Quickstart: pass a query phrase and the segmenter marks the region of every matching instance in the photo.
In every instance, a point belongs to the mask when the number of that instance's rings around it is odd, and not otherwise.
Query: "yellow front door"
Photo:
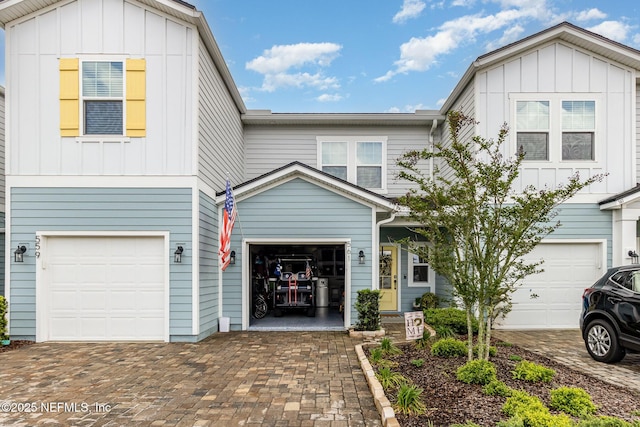
[[[380,306],[380,311],[397,311],[397,252],[395,246],[386,246],[380,246],[379,265],[379,287],[381,295]]]

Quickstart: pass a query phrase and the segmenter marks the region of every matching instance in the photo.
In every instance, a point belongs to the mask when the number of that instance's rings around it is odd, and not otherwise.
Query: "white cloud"
[[[318,68],[327,67],[338,56],[342,46],[334,43],[300,43],[291,45],[277,45],[264,51],[262,55],[246,63],[246,69],[255,71],[265,76],[260,90],[271,92],[283,87],[310,87],[320,90],[340,87],[337,77],[325,76]],[[300,69],[305,67],[314,69],[310,72],[301,71],[291,72],[292,69]]]
[[[439,57],[450,53],[465,43],[473,42],[477,36],[506,28],[503,32],[502,40],[508,42],[513,41],[524,31],[519,23],[528,20],[550,20],[551,13],[545,0],[497,0],[503,9],[496,13],[491,15],[476,14],[463,16],[443,23],[435,34],[422,38],[414,37],[400,46],[400,59],[394,62],[395,68],[374,80],[378,82],[388,81],[396,75],[416,71],[426,71],[436,64]]]
[[[628,34],[631,29],[630,26],[619,21],[605,21],[597,25],[586,29],[613,40],[620,42],[626,40]]]
[[[264,74],[268,74],[282,72],[290,68],[313,64],[320,66],[327,66],[337,57],[342,46],[334,43],[301,43],[293,45],[277,45],[268,50],[264,51],[262,56],[256,58],[246,64],[246,68]]]
[[[632,39],[634,44],[637,46],[638,45],[640,45],[640,34],[635,34]]]
[[[582,22],[597,19],[605,19],[607,16],[607,14],[603,12],[596,8],[591,8],[593,9],[586,10],[579,12],[576,16],[576,20]]]
[[[343,99],[343,96],[342,96],[338,94],[326,94],[326,93],[317,97],[316,100],[320,102],[335,102],[339,101]]]
[[[393,17],[392,22],[395,23],[402,23],[410,19],[418,17],[427,5],[421,0],[404,0],[401,10]]]
[[[453,0],[451,4],[451,6],[464,7],[468,7],[472,6],[475,2],[475,0]]]
[[[497,40],[487,43],[486,48],[487,51],[491,51],[511,43],[519,39],[520,35],[525,31],[524,27],[518,24],[517,24],[512,27],[508,28],[504,31],[502,36]]]

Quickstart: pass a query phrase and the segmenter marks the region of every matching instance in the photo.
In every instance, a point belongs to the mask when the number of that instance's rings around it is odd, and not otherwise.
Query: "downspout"
[[[377,242],[378,248],[374,248],[373,255],[373,262],[374,266],[379,266],[379,255],[380,235],[380,230],[382,226],[391,222],[394,220],[397,214],[397,210],[394,210],[389,218],[381,220],[376,223],[376,232],[375,241]],[[373,289],[375,290],[379,289],[379,268],[374,268],[374,272]]]
[[[437,127],[437,119],[434,119],[430,130],[428,139],[429,141],[429,146],[430,154],[433,155],[434,151],[434,146],[433,133]],[[429,176],[432,181],[434,177],[434,171],[433,169],[434,165],[434,161],[433,156],[430,156],[429,167]]]

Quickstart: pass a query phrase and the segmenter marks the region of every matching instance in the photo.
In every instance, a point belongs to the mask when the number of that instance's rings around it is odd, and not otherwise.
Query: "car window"
[[[635,292],[640,293],[640,271],[635,271],[630,274],[629,275],[629,281],[631,286],[630,289]]]
[[[624,283],[626,283],[628,274],[627,272],[618,272],[611,276],[610,280],[621,286],[626,287],[628,286]]]

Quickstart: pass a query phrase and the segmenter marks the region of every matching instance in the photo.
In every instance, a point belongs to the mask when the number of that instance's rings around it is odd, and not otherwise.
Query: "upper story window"
[[[129,59],[116,61],[100,60],[81,60],[77,58],[63,58],[59,60],[60,74],[60,126],[61,136],[77,137],[82,135],[91,137],[108,136],[144,137],[146,133],[146,61],[142,59]]]
[[[123,62],[108,62],[86,61],[82,63],[82,103],[84,111],[83,117],[84,121],[84,135],[123,135]]]
[[[318,149],[319,169],[336,177],[353,183],[359,186],[369,189],[384,189],[386,185],[386,167],[384,159],[386,158],[386,137],[318,137]]]
[[[515,114],[516,148],[518,152],[524,152],[524,161],[561,161],[568,162],[596,160],[596,100],[581,98],[585,95],[572,95],[570,100],[560,94],[550,96],[546,99],[527,99],[525,94],[515,101]]]

